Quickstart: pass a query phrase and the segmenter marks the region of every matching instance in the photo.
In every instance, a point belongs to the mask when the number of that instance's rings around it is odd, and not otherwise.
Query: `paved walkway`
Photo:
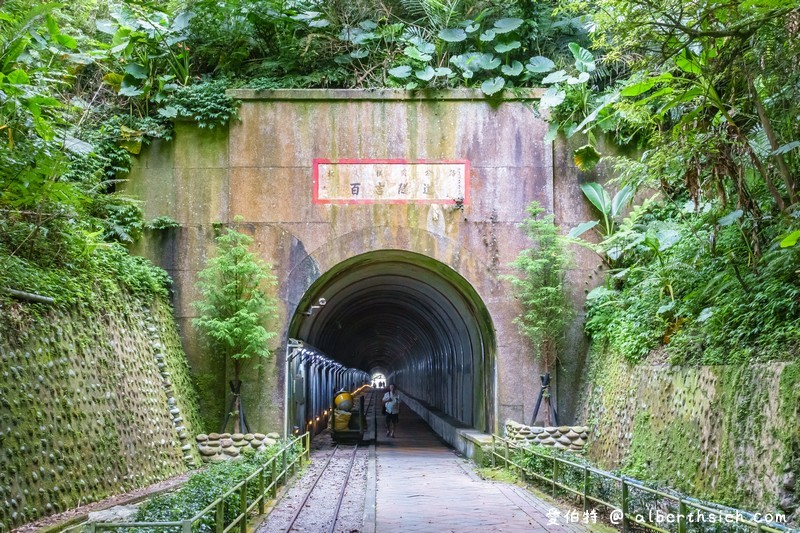
[[[406,407],[394,439],[386,436],[385,428],[379,428],[377,445],[375,449],[375,532],[425,533],[454,532],[460,533],[481,532],[523,532],[531,531],[564,532],[591,531],[584,524],[567,523],[563,514],[554,520],[548,519],[548,512],[553,513],[553,505],[512,484],[482,480],[473,471],[470,463],[443,444],[424,422]]]

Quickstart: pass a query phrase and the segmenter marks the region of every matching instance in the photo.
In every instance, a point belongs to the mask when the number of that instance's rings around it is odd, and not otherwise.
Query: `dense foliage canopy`
[[[601,244],[593,247],[611,268],[607,284],[590,295],[588,331],[635,361],[661,346],[677,361],[731,362],[768,357],[796,357],[800,336],[798,173],[800,169],[800,6],[796,0],[667,1],[643,0],[401,0],[313,1],[252,0],[168,2],[80,0],[66,4],[5,0],[0,9],[0,287],[50,294],[63,302],[75,301],[96,276],[120,276],[134,289],[162,292],[164,276],[142,261],[129,257],[120,245],[131,242],[146,227],[164,228],[168,220],[144,222],[136,200],[126,197],[119,178],[144,142],[170,137],[174,118],[187,118],[206,128],[222,124],[235,115],[235,103],[224,95],[229,87],[390,87],[417,90],[456,87],[478,88],[489,98],[526,86],[546,87],[538,108],[550,112],[550,141],[558,135],[580,139],[574,160],[590,182],[599,168],[617,177],[608,187],[626,190],[625,199],[636,198],[632,212],[627,202],[606,212],[603,193],[594,192],[603,222],[578,228],[599,233]]]

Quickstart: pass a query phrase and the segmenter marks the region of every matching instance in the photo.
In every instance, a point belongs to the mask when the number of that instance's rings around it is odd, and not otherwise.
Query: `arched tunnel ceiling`
[[[486,310],[472,287],[459,275],[444,265],[422,255],[394,250],[383,250],[358,256],[335,268],[315,282],[300,304],[290,326],[290,335],[318,348],[345,365],[369,372],[378,367],[386,369],[389,374],[400,370],[426,365],[425,359],[438,357],[456,360],[472,360],[475,352],[484,350],[493,333]],[[321,298],[326,299],[326,305],[305,316],[302,312]],[[444,367],[451,363],[441,362]]]

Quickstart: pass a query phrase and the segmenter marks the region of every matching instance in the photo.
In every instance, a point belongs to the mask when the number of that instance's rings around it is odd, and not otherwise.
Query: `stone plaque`
[[[406,203],[467,204],[469,200],[469,160],[436,161],[422,161],[359,159],[341,159],[337,160],[315,159],[313,163],[314,204]]]

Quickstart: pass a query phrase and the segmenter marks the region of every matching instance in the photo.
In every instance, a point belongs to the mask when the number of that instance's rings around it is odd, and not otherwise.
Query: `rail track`
[[[286,533],[302,531],[326,531],[334,533],[341,506],[358,450],[358,445],[347,446],[341,445],[336,445],[315,479],[310,488],[298,506],[286,529]],[[311,515],[308,520],[304,520],[304,512],[311,507],[321,507],[330,506],[332,493],[338,488],[338,496],[329,518],[325,524],[320,524],[319,511],[315,510]]]

